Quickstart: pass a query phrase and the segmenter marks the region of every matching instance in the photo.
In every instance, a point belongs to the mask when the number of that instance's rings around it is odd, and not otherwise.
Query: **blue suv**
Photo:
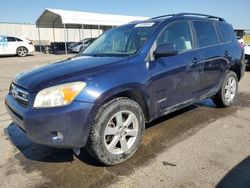
[[[5,102],[7,110],[13,120],[27,135],[32,141],[44,145],[63,148],[73,148],[75,152],[79,154],[80,148],[86,146],[91,155],[100,162],[109,165],[117,164],[131,157],[139,147],[145,128],[145,124],[159,117],[207,98],[212,98],[217,107],[227,107],[233,104],[237,96],[238,84],[245,71],[244,56],[244,51],[238,42],[231,25],[221,18],[208,15],[185,13],[157,17],[144,21],[133,22],[107,31],[97,39],[78,56],[18,74],[11,85]]]

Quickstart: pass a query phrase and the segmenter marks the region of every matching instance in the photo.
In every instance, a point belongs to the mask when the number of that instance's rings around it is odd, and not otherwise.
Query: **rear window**
[[[196,31],[197,38],[199,46],[200,47],[212,46],[213,45],[219,44],[219,42],[215,28],[213,23],[212,22],[198,21],[194,21],[194,27]]]
[[[217,26],[222,42],[225,43],[230,42],[232,38],[232,27],[229,25],[225,23],[224,23],[221,22],[217,24]]]
[[[24,41],[18,38],[14,38],[16,39],[16,41],[22,42],[20,41]]]
[[[14,37],[7,37],[7,41],[10,42],[16,42],[16,38]]]

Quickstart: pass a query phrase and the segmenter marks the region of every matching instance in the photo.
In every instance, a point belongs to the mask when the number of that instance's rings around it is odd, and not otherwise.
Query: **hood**
[[[128,57],[100,57],[84,56],[79,57],[71,58],[66,60],[58,61],[60,62],[50,63],[39,67],[35,67],[31,69],[18,74],[14,81],[15,84],[31,92],[37,92],[45,88],[55,85],[69,82],[78,81],[84,81],[88,76],[92,75],[97,72],[104,71],[107,69],[112,67],[112,65],[117,65],[120,63],[125,62]]]

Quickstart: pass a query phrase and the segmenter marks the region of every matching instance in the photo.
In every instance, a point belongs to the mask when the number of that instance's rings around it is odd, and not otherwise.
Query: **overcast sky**
[[[191,12],[209,14],[222,17],[232,24],[236,28],[250,29],[250,0],[208,0],[204,1],[200,0],[122,0],[52,0],[2,0],[0,8],[0,22],[35,23],[36,20],[46,8],[82,11],[102,13],[118,14],[136,16],[142,16],[151,17],[165,14],[185,12]]]

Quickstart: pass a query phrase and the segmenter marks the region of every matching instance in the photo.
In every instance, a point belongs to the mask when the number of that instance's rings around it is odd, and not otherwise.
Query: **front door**
[[[150,66],[151,72],[155,104],[157,110],[158,108],[158,113],[163,114],[167,113],[174,109],[191,103],[195,101],[198,94],[197,94],[200,88],[200,67],[199,60],[200,56],[198,51],[193,49],[194,44],[189,23],[188,21],[178,21],[168,25],[160,34],[157,40],[155,46],[160,45],[166,43],[174,43],[178,52],[176,55],[172,56],[158,58],[150,62]]]

